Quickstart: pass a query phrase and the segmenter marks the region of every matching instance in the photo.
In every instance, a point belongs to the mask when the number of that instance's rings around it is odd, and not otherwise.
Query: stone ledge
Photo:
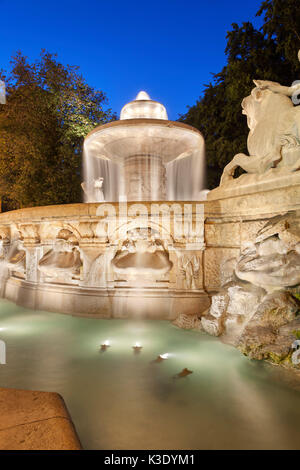
[[[300,172],[293,172],[279,168],[269,169],[265,174],[252,174],[246,173],[237,178],[231,180],[222,185],[215,188],[207,194],[207,200],[210,201],[248,195],[258,194],[263,192],[296,187],[300,185]]]
[[[81,450],[81,445],[62,397],[56,393],[31,391],[0,388],[0,450]]]

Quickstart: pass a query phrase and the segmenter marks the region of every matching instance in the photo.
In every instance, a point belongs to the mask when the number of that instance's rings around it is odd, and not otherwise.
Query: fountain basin
[[[155,204],[146,203],[127,203],[127,212],[118,204],[79,204],[31,208],[0,214],[1,259],[0,280],[1,296],[25,307],[76,315],[93,316],[100,318],[119,318],[138,317],[165,319],[173,319],[183,312],[193,314],[205,310],[209,304],[209,297],[204,288],[202,261],[204,246],[204,233],[203,204],[190,203],[190,225],[185,227],[185,234],[179,231],[178,210],[184,213],[185,204],[177,203],[174,209],[173,203]],[[12,263],[11,253],[15,254],[22,251],[22,263]]]
[[[94,158],[108,159],[117,163],[121,163],[126,158],[133,155],[160,155],[164,164],[181,157],[187,152],[191,152],[199,150],[204,144],[204,139],[200,131],[193,127],[183,123],[156,119],[128,119],[113,122],[103,125],[97,127],[87,135],[85,142],[85,146]]]
[[[195,449],[298,449],[300,437],[300,394],[287,385],[292,375],[285,379],[286,371],[258,361],[250,361],[233,348],[221,343],[217,339],[196,331],[183,331],[164,321],[95,320],[27,310],[2,301],[0,307],[1,339],[7,343],[8,360],[6,365],[1,367],[1,386],[59,392],[63,396],[84,449]],[[187,378],[173,379],[185,367],[194,373]],[[153,363],[156,357],[166,352],[170,353],[170,358],[159,363]],[[108,337],[111,345],[104,354],[99,351],[99,347]],[[137,341],[144,347],[138,355],[132,347]]]

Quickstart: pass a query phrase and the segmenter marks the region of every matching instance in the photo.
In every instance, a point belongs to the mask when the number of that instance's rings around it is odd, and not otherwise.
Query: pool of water
[[[280,381],[280,371],[263,363],[249,360],[233,348],[203,333],[181,330],[164,321],[105,320],[80,318],[51,313],[26,310],[4,301],[0,302],[0,338],[7,344],[7,365],[0,365],[0,386],[58,392],[64,397],[84,448],[93,449],[300,449],[300,393],[288,384],[285,377]],[[173,377],[186,366],[194,373],[180,380]],[[108,338],[112,346],[105,352],[99,352],[99,345]],[[138,341],[144,346],[140,354],[135,354],[131,346]],[[169,359],[159,363],[153,362],[159,354],[170,353]]]

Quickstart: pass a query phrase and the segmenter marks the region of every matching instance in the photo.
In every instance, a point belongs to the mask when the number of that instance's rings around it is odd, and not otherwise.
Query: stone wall
[[[291,173],[283,178],[280,174],[276,179],[276,170],[272,170],[269,176],[245,175],[208,193],[208,199],[205,203],[205,233],[204,276],[205,288],[210,292],[219,289],[222,283],[222,276],[226,276],[226,265],[230,260],[239,256],[241,249],[255,240],[257,234],[267,221],[275,216],[300,210],[300,173]]]
[[[211,297],[232,274],[234,264],[244,247],[254,240],[259,230],[274,216],[300,209],[300,176],[293,174],[284,187],[281,179],[274,189],[265,190],[258,183],[255,193],[251,184],[218,188],[210,192],[206,202],[181,202],[101,204],[76,204],[31,208],[0,214],[0,261],[1,295],[26,307],[75,314],[111,317],[143,316],[153,318],[173,319],[180,313],[190,314],[203,313],[209,306]]]
[[[0,412],[1,416],[0,431],[0,450],[81,450],[81,445],[70,417],[63,400],[58,394],[45,392],[30,391],[0,388]]]
[[[190,314],[205,310],[209,305],[209,298],[204,287],[204,203],[165,203],[87,204],[41,207],[0,214],[1,251],[0,255],[1,289],[2,296],[26,307],[74,314],[121,318],[131,316],[172,319],[182,312]]]

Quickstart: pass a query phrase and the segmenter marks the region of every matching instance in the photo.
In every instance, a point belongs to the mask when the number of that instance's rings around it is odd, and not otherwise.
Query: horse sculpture
[[[247,117],[248,126],[250,130],[247,143],[250,157],[244,154],[237,154],[229,164],[225,167],[221,180],[221,185],[233,179],[235,171],[239,166],[248,173],[257,174],[262,174],[273,168],[281,168],[283,172],[291,172],[300,170],[300,107],[294,106],[290,96],[295,96],[300,93],[300,84],[297,83],[291,87],[286,87],[282,86],[278,83],[268,81],[254,80],[256,87],[252,90],[251,95],[245,98],[242,103],[243,112]]]

